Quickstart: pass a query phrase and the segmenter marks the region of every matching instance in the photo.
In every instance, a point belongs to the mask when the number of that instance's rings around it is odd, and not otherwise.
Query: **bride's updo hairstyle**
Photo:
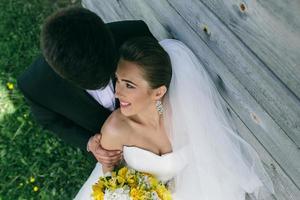
[[[155,39],[148,37],[137,37],[127,41],[121,46],[120,51],[120,59],[132,62],[139,65],[144,75],[145,80],[147,81],[152,89],[155,89],[159,87],[164,85],[168,88],[169,87],[172,75],[172,71],[171,62],[168,54],[160,45]]]

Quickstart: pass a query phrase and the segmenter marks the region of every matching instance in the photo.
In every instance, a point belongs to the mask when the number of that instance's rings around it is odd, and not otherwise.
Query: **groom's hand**
[[[87,147],[88,151],[92,152],[95,157],[103,166],[108,167],[112,167],[118,164],[122,158],[122,151],[116,150],[108,150],[104,149],[101,145],[101,134],[96,134],[89,139]]]

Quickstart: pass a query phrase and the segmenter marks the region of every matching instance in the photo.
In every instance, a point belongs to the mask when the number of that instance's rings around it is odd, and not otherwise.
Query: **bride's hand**
[[[122,151],[118,150],[108,150],[104,149],[101,145],[101,134],[95,134],[94,136],[89,139],[88,144],[87,146],[89,151],[92,152],[96,159],[104,166],[110,168],[118,164],[122,158]]]

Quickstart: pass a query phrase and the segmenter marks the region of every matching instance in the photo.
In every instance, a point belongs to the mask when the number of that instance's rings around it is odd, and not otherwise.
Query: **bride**
[[[160,42],[145,37],[128,40],[120,49],[120,57],[116,73],[116,83],[115,94],[120,102],[120,108],[113,112],[101,129],[102,136],[101,143],[104,148],[113,150],[118,149],[123,151],[123,155],[126,165],[136,170],[153,174],[162,181],[173,181],[174,185],[173,199],[178,200],[198,199],[205,200],[244,200],[246,192],[260,199],[265,199],[274,192],[272,182],[265,170],[255,150],[235,132],[224,109],[224,104],[212,81],[202,65],[188,47],[176,40],[167,39]],[[92,187],[103,174],[114,169],[109,167],[103,167],[98,163],[88,179],[80,190],[75,199],[91,199]]]

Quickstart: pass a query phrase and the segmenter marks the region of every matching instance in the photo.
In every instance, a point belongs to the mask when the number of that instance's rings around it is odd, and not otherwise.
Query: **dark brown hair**
[[[112,35],[101,18],[94,13],[84,8],[79,8],[73,7],[58,11],[49,17],[44,24],[41,35],[41,46],[44,56],[49,64],[53,69],[57,73],[62,77],[72,82],[79,87],[86,89],[98,89],[107,85],[111,77],[114,73],[116,69],[116,53],[117,53]]]
[[[120,51],[120,59],[124,59],[124,60],[133,62],[139,65],[144,73],[145,78],[149,84],[152,89],[154,89],[164,85],[168,88],[171,80],[172,75],[172,71],[170,59],[167,53],[160,45],[155,39],[148,37],[137,37],[139,38],[134,38],[127,41],[121,46]]]

